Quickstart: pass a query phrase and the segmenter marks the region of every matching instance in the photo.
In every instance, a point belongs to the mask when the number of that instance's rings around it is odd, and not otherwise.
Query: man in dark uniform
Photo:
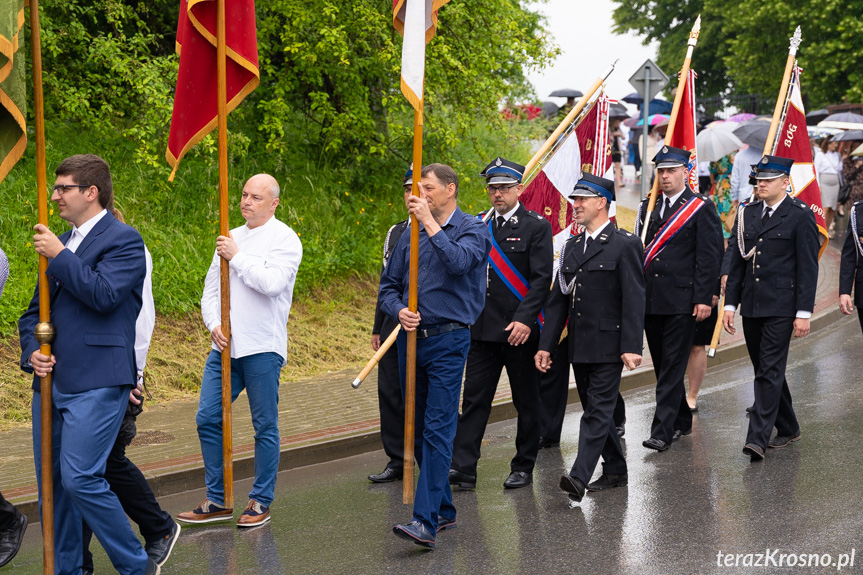
[[[843,314],[850,315],[853,311],[854,305],[857,305],[858,317],[863,330],[863,264],[861,264],[861,256],[863,256],[863,199],[853,204],[851,208],[848,226],[841,256],[839,286],[839,308]],[[853,287],[854,293],[853,301],[851,295]]]
[[[404,404],[399,379],[397,346],[392,346],[381,358],[378,364],[378,394],[382,443],[386,454],[390,459],[382,473],[369,475],[368,479],[375,483],[386,483],[401,479],[403,474]],[[376,305],[371,343],[374,351],[378,350],[382,341],[386,340],[398,323],[382,311],[379,299]],[[394,224],[387,233],[384,245],[383,254],[382,275],[393,249],[408,226],[409,219]],[[403,180],[403,190],[406,204],[411,191],[412,181],[412,167],[406,173]]]
[[[647,448],[664,451],[679,437],[691,433],[692,417],[686,398],[684,379],[697,322],[709,318],[719,278],[722,249],[721,223],[715,209],[704,196],[692,192],[686,182],[686,168],[691,152],[664,145],[654,158],[657,181],[662,193],[648,223],[645,248],[646,310],[644,325],[656,377],[656,408],[650,438],[642,443]],[[640,204],[636,222],[636,235],[643,229],[648,199]]]
[[[552,274],[553,247],[551,226],[542,216],[528,210],[517,200],[524,188],[521,182],[525,167],[498,157],[487,166],[479,176],[486,178],[489,197],[493,207],[489,212],[488,225],[493,237],[493,246],[486,269],[486,297],[483,312],[471,329],[471,345],[467,361],[461,414],[459,418],[449,479],[451,484],[470,489],[475,487],[481,444],[502,370],[505,365],[518,417],[515,456],[511,462],[511,472],[503,486],[509,489],[530,486],[539,446],[540,419],[539,372],[535,369],[533,358],[536,352],[540,329],[539,321],[548,292]]]
[[[615,196],[613,181],[585,173],[570,195],[576,220],[586,228],[584,232],[569,239],[561,252],[557,281],[549,294],[546,309],[548,319],[535,356],[535,367],[544,373],[550,368],[550,351],[557,342],[565,322],[569,319],[570,337],[569,355],[584,411],[580,423],[578,454],[570,472],[562,477],[559,485],[575,501],[581,501],[586,489],[595,491],[626,485],[628,481],[627,468],[614,422],[614,412],[618,398],[622,367],[634,370],[642,361],[645,284],[642,268],[642,244],[632,233],[616,229],[608,220],[608,209]],[[602,475],[595,482],[589,483],[601,455],[604,461]]]
[[[417,311],[412,313],[409,308],[410,233],[403,234],[393,251],[382,276],[379,297],[383,311],[401,323],[403,330],[398,337],[400,381],[404,381],[406,374],[406,331],[416,331],[416,454],[420,468],[411,523],[393,526],[393,532],[397,536],[428,548],[434,548],[437,531],[456,526],[456,513],[447,477],[450,466],[458,416],[458,404],[465,363],[470,346],[469,326],[475,323],[484,306],[485,292],[482,288],[486,263],[491,245],[488,231],[481,222],[461,211],[457,206],[458,176],[451,167],[441,164],[423,166],[419,197],[411,195],[408,199],[408,211],[415,216],[418,223],[419,245]]]
[[[800,439],[800,428],[793,408],[785,373],[791,335],[802,338],[809,333],[811,316],[814,306],[818,269],[818,232],[814,216],[804,202],[785,194],[790,182],[791,159],[767,155],[759,162],[756,173],[758,200],[740,209],[733,233],[737,238],[736,251],[730,255],[723,323],[727,333],[735,334],[733,322],[736,308],[740,304],[745,339],[754,370],[755,401],[751,411],[747,436],[743,452],[755,461],[764,459],[766,447],[780,448]],[[778,436],[769,439],[775,425]]]

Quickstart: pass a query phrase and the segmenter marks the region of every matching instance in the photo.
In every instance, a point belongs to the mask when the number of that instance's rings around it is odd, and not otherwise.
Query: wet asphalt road
[[[744,408],[752,402],[752,369],[746,360],[710,372],[701,395],[693,433],[662,454],[641,447],[648,434],[653,411],[653,389],[626,393],[628,422],[625,440],[630,486],[587,495],[579,507],[569,508],[567,496],[556,485],[575,457],[580,411],[573,406],[567,417],[561,448],[541,450],[532,487],[506,492],[501,485],[508,473],[515,427],[514,420],[492,425],[487,431],[477,490],[455,492],[459,528],[438,534],[436,550],[429,552],[392,536],[392,524],[410,520],[410,507],[401,503],[401,482],[373,486],[364,477],[383,468],[385,456],[379,452],[281,473],[271,523],[248,533],[229,526],[185,527],[164,572],[197,575],[341,573],[525,573],[580,572],[596,574],[833,573],[843,561],[842,573],[863,573],[863,390],[863,338],[855,315],[791,345],[788,377],[802,431],[802,440],[785,449],[768,451],[766,462],[752,463],[741,452],[747,424]],[[31,527],[19,557],[2,572],[41,574],[41,544],[37,526]],[[202,490],[163,498],[160,502],[173,514],[194,507],[204,497]],[[113,573],[105,553],[95,544],[97,573]],[[235,490],[238,508],[244,507],[251,482],[239,482]],[[743,566],[766,561],[767,567]],[[724,560],[739,566],[719,566]]]

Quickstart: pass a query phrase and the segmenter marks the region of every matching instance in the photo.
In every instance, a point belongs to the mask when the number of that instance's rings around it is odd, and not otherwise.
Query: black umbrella
[[[619,103],[612,103],[609,108],[609,118],[629,118],[629,113],[626,107]]]
[[[840,113],[832,114],[823,119],[829,121],[835,122],[858,123],[863,123],[863,115],[857,114],[850,112],[842,112]]]
[[[553,102],[547,101],[542,102],[543,112],[543,116],[550,118],[556,116],[560,107]]]
[[[807,125],[815,125],[819,122],[826,119],[830,115],[828,109],[821,109],[813,111],[806,114],[806,119]]]
[[[643,97],[639,93],[635,92],[628,95],[620,99],[623,101],[632,104],[638,104],[640,105],[643,101]]]
[[[863,140],[863,130],[857,129],[842,132],[836,135],[831,137],[831,141],[859,141]]]
[[[734,130],[734,134],[743,142],[751,146],[759,149],[763,149],[766,143],[767,137],[771,123],[767,121],[759,120],[753,120],[742,123],[739,127]]]
[[[578,98],[583,97],[583,92],[576,90],[566,88],[568,89],[561,89],[553,91],[549,96],[550,97]]]

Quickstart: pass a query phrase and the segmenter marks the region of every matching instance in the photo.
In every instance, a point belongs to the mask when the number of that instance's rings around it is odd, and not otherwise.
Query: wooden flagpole
[[[220,257],[221,303],[221,329],[223,336],[227,339],[227,343],[221,354],[222,366],[222,409],[223,431],[223,471],[225,507],[232,508],[234,504],[233,483],[233,461],[231,405],[231,350],[229,262]],[[217,17],[217,69],[218,129],[219,187],[219,214],[220,236],[229,236],[228,158],[227,151],[226,70],[226,28],[225,0],[218,0]]]
[[[404,446],[403,489],[403,503],[408,504],[413,502],[415,486],[414,482],[415,458],[414,449],[415,433],[416,354],[417,330],[407,332],[406,369],[405,415]],[[410,236],[409,283],[408,306],[409,311],[416,313],[418,308],[418,259],[419,225],[415,216],[411,214]],[[411,190],[413,196],[419,196],[418,184],[421,178],[422,162],[423,111],[424,100],[420,98],[420,103],[414,114],[413,173]]]
[[[775,105],[770,127],[763,151],[763,155],[772,154],[774,150],[775,138],[782,118],[786,110],[788,90],[792,73],[796,60],[796,54],[802,40],[801,29],[799,25],[790,39],[790,43],[788,55],[779,94]],[[713,336],[707,353],[709,357],[715,357],[722,323],[722,313],[719,314]],[[755,201],[754,188],[749,202]],[[720,302],[720,313],[722,305]],[[724,302],[724,293],[722,298]]]
[[[53,461],[52,410],[52,374],[41,378],[40,391],[41,447],[42,521],[43,555],[43,574],[54,575]],[[31,48],[33,75],[33,85],[37,175],[37,223],[47,226],[47,203],[48,199],[46,169],[46,153],[44,123],[44,100],[43,96],[41,47],[38,0],[30,0]],[[35,337],[40,346],[41,354],[51,357],[51,346],[55,333],[53,325],[50,321],[50,305],[49,284],[45,275],[48,267],[48,258],[40,254],[39,259],[39,322],[35,329]]]
[[[676,123],[682,99],[685,84],[688,79],[692,55],[700,33],[701,19],[699,14],[691,30],[688,42],[687,52],[680,73],[678,86],[673,105],[666,134],[665,145],[668,145],[672,137]],[[655,179],[650,192],[648,204],[641,232],[641,240],[644,245],[646,242],[646,237],[650,219],[656,203],[658,188],[658,179]],[[648,161],[648,158],[643,158],[643,163]]]

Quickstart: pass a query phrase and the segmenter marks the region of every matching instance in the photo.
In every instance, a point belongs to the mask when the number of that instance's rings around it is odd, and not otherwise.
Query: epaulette
[[[692,194],[699,198],[706,201],[709,201],[709,199],[706,195],[699,192]]]
[[[615,231],[619,234],[623,235],[627,237],[633,237],[634,234],[624,229],[620,228],[616,228]]]
[[[536,217],[539,221],[540,220],[546,219],[545,218],[536,212],[535,212],[531,210],[526,210],[526,214],[529,215]]]
[[[799,198],[793,197],[791,197],[793,205],[803,209],[809,209],[806,203],[802,202]]]
[[[853,203],[854,207],[855,206],[863,204],[863,199],[862,199]]]

